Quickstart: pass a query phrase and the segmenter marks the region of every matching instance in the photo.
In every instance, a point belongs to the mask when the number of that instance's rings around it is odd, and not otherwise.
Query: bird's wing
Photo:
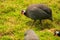
[[[32,14],[37,17],[42,17],[51,16],[48,14],[44,11],[43,10],[36,7],[34,8],[30,11],[31,13]]]

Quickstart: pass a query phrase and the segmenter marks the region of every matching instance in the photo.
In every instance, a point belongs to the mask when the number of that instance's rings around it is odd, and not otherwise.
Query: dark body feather
[[[34,20],[40,20],[40,21],[44,19],[47,19],[52,20],[52,10],[48,7],[43,4],[35,4],[28,6],[28,8],[27,8],[25,13],[24,14],[24,15]]]

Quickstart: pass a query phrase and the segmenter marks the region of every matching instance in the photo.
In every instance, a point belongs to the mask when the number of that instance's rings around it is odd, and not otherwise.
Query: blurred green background
[[[40,39],[41,40],[60,40],[60,37],[53,36],[53,33],[48,30],[53,29],[60,29],[60,0],[0,0],[0,40],[24,40],[24,34],[26,30],[30,29],[31,25],[30,25],[33,21],[33,20],[23,15],[21,15],[21,10],[26,9],[29,5],[34,4],[40,4],[40,3],[48,5],[52,10],[52,13],[53,19],[55,21],[51,22],[50,20],[46,20],[42,21],[43,25],[42,27],[38,22],[40,21],[38,21],[33,25],[31,29],[34,30]],[[44,30],[42,30],[40,29],[44,28]]]

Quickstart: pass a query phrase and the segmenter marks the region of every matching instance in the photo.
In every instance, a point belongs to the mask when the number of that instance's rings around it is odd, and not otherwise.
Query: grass
[[[52,29],[52,28],[56,29],[60,29],[60,0],[0,0],[0,40],[23,40],[24,39],[24,35],[25,31],[30,29],[31,25],[29,24],[31,24],[33,20],[23,15],[21,15],[21,10],[26,9],[29,5],[33,4],[37,4],[42,3],[47,5],[51,8],[53,12],[52,11],[53,16],[53,20],[55,21],[52,22],[49,20],[46,21],[45,19],[43,22],[43,26],[41,27],[39,23],[38,25],[39,21],[38,21],[32,26],[32,30],[34,30],[41,40],[60,40],[60,37],[53,36],[53,33],[49,32],[48,30]],[[43,27],[44,31],[41,30]],[[47,26],[47,24],[48,24],[48,25]]]

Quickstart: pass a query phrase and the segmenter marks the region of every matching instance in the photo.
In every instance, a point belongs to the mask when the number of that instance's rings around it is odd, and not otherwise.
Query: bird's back
[[[48,17],[50,17],[50,15],[46,13],[46,12],[41,9],[40,9],[37,7],[33,6],[31,9],[27,9],[27,15],[31,18],[36,20],[37,19],[44,19]]]
[[[52,15],[52,11],[47,5],[43,4],[33,4],[29,6],[28,6],[27,10],[28,8],[28,10],[33,8],[36,7],[43,10],[44,11],[48,14]]]

